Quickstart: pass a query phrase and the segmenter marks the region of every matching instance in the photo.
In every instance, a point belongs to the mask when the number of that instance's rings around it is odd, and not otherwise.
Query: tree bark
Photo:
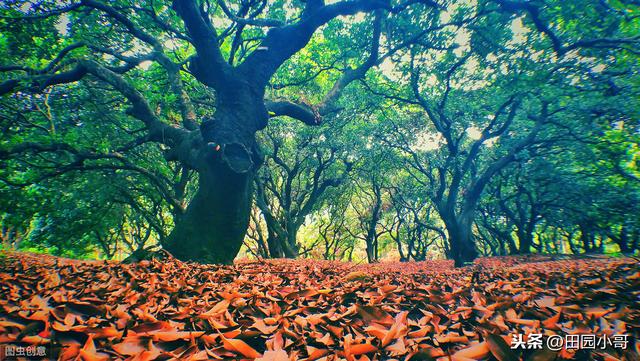
[[[175,227],[162,247],[168,251],[177,258],[184,261],[196,261],[204,263],[231,263],[237,254],[242,244],[248,226],[252,200],[252,191],[253,172],[239,174],[230,169],[223,164],[215,164],[199,172],[199,189],[184,214],[178,217]]]
[[[468,214],[464,214],[459,216],[454,216],[444,217],[443,219],[445,223],[449,241],[450,249],[450,256],[454,261],[455,267],[462,267],[468,262],[472,262],[478,255],[472,232],[473,215]]]
[[[518,233],[519,247],[519,254],[531,254],[531,249],[533,242],[533,232],[529,231],[529,227],[525,227],[524,229],[518,229]]]
[[[580,239],[582,243],[583,249],[584,249],[584,253],[590,253],[593,251],[594,235],[592,231],[586,226],[584,225],[579,225],[581,234]]]
[[[294,225],[289,225],[287,228],[287,235],[282,241],[284,245],[284,251],[285,257],[293,259],[298,257],[299,251],[297,243],[296,243],[299,227]]]
[[[283,258],[284,256],[284,252],[282,249],[280,241],[278,239],[276,234],[272,231],[270,227],[268,227],[269,231],[268,232],[268,237],[267,241],[269,250],[269,257],[272,258]]]

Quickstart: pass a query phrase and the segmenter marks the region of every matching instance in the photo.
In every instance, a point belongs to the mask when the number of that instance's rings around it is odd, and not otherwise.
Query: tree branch
[[[546,35],[550,39],[553,49],[560,57],[572,50],[580,48],[594,48],[598,47],[611,48],[616,48],[624,44],[640,44],[640,36],[628,38],[604,38],[582,39],[565,46],[563,41],[547,23],[542,18],[539,8],[533,2],[508,0],[496,0],[503,10],[509,12],[525,12],[534,24],[537,30]],[[638,50],[624,48],[627,50],[634,52]]]
[[[322,5],[317,1],[309,2],[301,19],[293,24],[271,29],[257,50],[250,54],[239,67],[242,72],[249,75],[261,87],[267,86],[270,78],[277,70],[281,64],[306,45],[318,28],[334,18],[343,15],[351,15],[362,11],[366,12],[384,8],[390,9],[389,0],[345,0],[329,5]]]
[[[373,32],[369,56],[358,68],[347,69],[337,81],[319,104],[313,106],[286,101],[268,101],[265,103],[267,110],[271,112],[271,116],[279,116],[284,115],[299,120],[308,125],[319,125],[321,122],[321,116],[329,113],[333,108],[335,103],[342,93],[345,88],[355,80],[362,79],[370,68],[380,63],[379,54],[382,15],[377,11],[373,26]]]
[[[331,90],[327,93],[322,101],[317,107],[320,114],[326,114],[332,107],[347,86],[354,81],[363,78],[369,69],[378,64],[383,60],[379,58],[379,52],[381,32],[382,16],[381,11],[376,11],[376,13],[373,25],[373,32],[369,55],[365,61],[361,65],[354,69],[347,69],[333,86]]]
[[[218,43],[218,35],[214,27],[197,6],[195,0],[173,0],[173,8],[183,20],[192,41],[197,51],[197,55],[191,58],[190,69],[199,81],[218,90],[227,87],[232,78],[232,68],[225,60],[220,50]]]
[[[0,15],[0,18],[4,19],[15,20],[34,20],[47,18],[52,16],[56,16],[65,13],[73,11],[77,9],[83,5],[80,3],[75,3],[59,8],[48,11],[46,13],[29,15],[19,16],[18,17],[4,16]]]
[[[287,116],[299,120],[308,125],[319,125],[321,121],[320,115],[312,107],[305,104],[300,104],[287,101],[277,100],[279,101],[266,101],[265,105],[271,117],[280,116]]]
[[[120,75],[102,66],[94,61],[88,60],[81,60],[78,65],[82,67],[88,72],[112,86],[123,95],[131,102],[132,106],[128,113],[143,122],[147,128],[150,139],[170,145],[175,145],[185,138],[187,134],[185,130],[173,127],[161,121],[155,114],[142,94],[130,84]]]
[[[239,17],[232,13],[230,9],[226,5],[225,0],[218,0],[217,2],[222,10],[225,14],[230,19],[235,22],[242,25],[247,25],[261,27],[280,27],[284,25],[284,22],[274,19],[267,19],[245,18]]]

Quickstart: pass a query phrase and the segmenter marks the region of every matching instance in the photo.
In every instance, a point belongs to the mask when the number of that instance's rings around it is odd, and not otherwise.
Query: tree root
[[[146,260],[162,260],[175,259],[175,257],[168,251],[162,248],[155,250],[151,248],[143,248],[135,251],[121,262],[125,264],[130,264],[135,263]]]

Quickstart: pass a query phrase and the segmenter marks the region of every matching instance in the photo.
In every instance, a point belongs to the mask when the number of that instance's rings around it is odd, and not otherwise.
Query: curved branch
[[[153,57],[166,69],[171,88],[178,98],[180,108],[184,125],[188,130],[195,130],[197,127],[195,116],[195,112],[187,93],[183,90],[182,82],[179,75],[179,66],[171,61],[163,52],[163,47],[158,39],[145,32],[137,26],[121,12],[110,6],[94,0],[83,0],[81,4],[100,10],[104,12],[126,27],[129,33],[144,42],[152,46],[154,50]]]
[[[262,42],[260,47],[248,56],[238,68],[253,79],[262,87],[267,85],[271,77],[284,62],[306,45],[318,28],[338,16],[351,15],[361,12],[367,12],[390,7],[388,0],[345,0],[329,5],[320,5],[318,1],[309,1],[301,20],[293,24],[277,28],[272,28]]]
[[[261,27],[279,27],[284,25],[284,22],[274,19],[267,19],[245,18],[239,17],[232,13],[230,9],[227,6],[224,0],[218,0],[217,2],[222,10],[225,14],[230,19],[235,22],[242,25],[247,25]]]
[[[122,69],[112,68],[108,68],[92,60],[77,60],[75,67],[68,71],[47,76],[38,76],[31,78],[32,86],[36,86],[42,89],[54,85],[74,82],[78,81],[88,74],[90,74],[111,85],[115,90],[119,92],[128,99],[132,106],[128,113],[144,123],[148,131],[149,138],[169,145],[174,145],[186,138],[187,131],[169,125],[161,121],[152,110],[144,96],[130,84],[119,74],[119,70],[127,70],[135,66],[130,64]],[[0,96],[10,92],[20,85],[20,81],[16,79],[12,79],[0,84]]]
[[[305,104],[300,104],[287,101],[282,101],[266,101],[265,105],[271,117],[280,116],[287,116],[299,120],[308,125],[319,125],[321,119],[318,113],[311,107]]]
[[[81,4],[102,11],[126,27],[129,33],[144,42],[150,45],[155,49],[158,50],[162,48],[158,40],[145,32],[134,24],[128,17],[114,8],[108,5],[95,0],[82,0]]]
[[[87,72],[84,66],[80,64],[78,60],[74,59],[64,63],[65,65],[76,64],[76,66],[66,71],[55,73],[61,67],[55,66],[65,56],[61,53],[67,54],[72,50],[87,44],[82,43],[78,43],[69,46],[61,51],[52,62],[48,64],[45,68],[37,70],[16,66],[6,66],[5,69],[16,70],[22,70],[28,72],[26,77],[10,79],[0,83],[0,96],[4,95],[13,91],[21,86],[21,82],[26,84],[26,87],[35,89],[35,91],[42,91],[47,87],[55,85],[75,82],[81,79],[85,76]],[[92,49],[104,53],[113,55],[127,64],[117,67],[105,67],[115,73],[122,74],[134,68],[142,62],[153,59],[153,53],[138,57],[128,57],[122,56],[108,49],[101,48],[91,45],[86,45]]]
[[[369,55],[365,61],[358,68],[347,69],[337,81],[319,104],[312,106],[286,101],[267,101],[265,104],[272,116],[277,116],[284,115],[299,120],[308,125],[319,125],[321,122],[321,116],[326,115],[334,110],[335,103],[339,98],[346,87],[353,82],[364,77],[367,71],[372,67],[380,63],[384,59],[379,57],[379,48],[380,44],[382,16],[380,12],[377,12],[373,26],[373,32]]]
[[[640,37],[622,38],[606,38],[582,39],[565,46],[562,40],[549,25],[542,19],[539,7],[535,6],[533,2],[506,0],[495,0],[504,11],[517,13],[520,12],[525,12],[534,24],[537,30],[546,35],[551,41],[553,49],[559,56],[563,56],[568,52],[580,48],[594,48],[598,47],[609,48],[618,48],[622,45],[629,44],[640,44]],[[624,49],[634,52],[634,49]]]
[[[67,6],[60,8],[51,10],[45,13],[39,14],[19,16],[18,17],[4,16],[0,15],[0,18],[4,19],[15,20],[32,20],[48,18],[48,17],[55,16],[65,13],[73,11],[77,9],[83,5],[80,2],[75,4],[71,4]]]
[[[131,162],[121,152],[99,153],[94,151],[78,149],[69,144],[57,142],[49,144],[41,144],[29,142],[19,144],[8,150],[4,150],[0,149],[0,159],[7,159],[11,156],[28,152],[43,153],[47,152],[52,153],[64,152],[72,156],[73,161],[50,172],[42,174],[30,181],[22,182],[14,182],[8,179],[0,179],[2,181],[13,186],[21,187],[30,185],[74,171],[102,170],[117,169],[134,171],[148,178],[160,191],[168,202],[178,209],[184,209],[182,202],[173,195],[170,189],[160,177],[150,171]],[[119,150],[127,150],[144,143],[146,136],[124,146]],[[114,160],[121,164],[85,164],[86,161],[95,160],[105,160],[107,159]]]
[[[383,61],[379,57],[379,52],[381,32],[382,14],[377,10],[373,25],[373,32],[369,55],[365,61],[361,65],[354,69],[348,69],[336,82],[331,89],[325,96],[318,108],[321,114],[326,114],[331,108],[340,96],[345,88],[354,81],[363,78],[369,69]]]
[[[77,64],[75,67],[67,71],[62,72],[50,75],[40,75],[29,77],[22,79],[10,79],[0,84],[0,96],[4,95],[13,91],[20,86],[21,80],[26,80],[29,84],[30,87],[42,90],[49,86],[68,83],[76,82],[86,75],[87,72],[85,67]]]
[[[18,71],[22,71],[27,72],[31,74],[43,74],[48,73],[55,70],[56,66],[72,51],[86,45],[84,42],[77,42],[66,47],[61,50],[56,56],[47,66],[42,69],[34,69],[27,67],[16,65],[0,66],[0,72]]]
[[[147,101],[138,90],[137,90],[120,75],[102,66],[94,61],[86,60],[79,63],[91,74],[111,85],[131,102],[132,106],[128,113],[143,122],[146,126],[148,130],[150,139],[165,143],[170,139],[169,145],[175,144],[182,140],[186,135],[186,131],[171,126],[161,121],[151,109]]]
[[[197,6],[195,0],[173,0],[173,8],[182,19],[188,31],[193,44],[197,51],[197,55],[191,59],[191,70],[198,80],[209,86],[217,89],[226,87],[232,79],[231,74],[232,70],[229,64],[225,61],[218,44],[218,35],[215,29],[205,16]]]

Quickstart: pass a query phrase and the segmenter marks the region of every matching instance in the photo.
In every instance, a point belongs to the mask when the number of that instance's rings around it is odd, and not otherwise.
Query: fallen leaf
[[[223,338],[223,344],[225,349],[239,353],[246,357],[251,358],[256,358],[262,355],[254,349],[243,341],[238,339],[231,339]]]
[[[486,341],[491,352],[499,361],[518,361],[518,357],[516,355],[510,347],[505,341],[502,337],[492,334],[487,334]]]
[[[289,355],[283,350],[278,350],[276,351],[266,351],[263,355],[263,356],[256,359],[256,361],[289,361]]]

